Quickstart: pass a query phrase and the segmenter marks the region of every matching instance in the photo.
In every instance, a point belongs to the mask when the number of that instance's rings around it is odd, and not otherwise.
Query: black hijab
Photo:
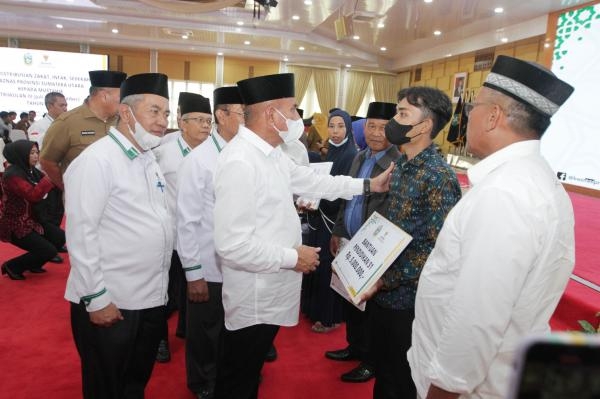
[[[342,110],[336,110],[329,114],[328,124],[332,117],[336,117],[337,116],[342,118],[346,127],[346,142],[342,145],[338,147],[329,144],[326,161],[333,163],[330,175],[347,175],[350,169],[353,160],[357,153],[353,135],[351,118],[349,114]]]
[[[10,165],[6,169],[3,176],[4,179],[17,176],[22,178],[34,185],[38,183],[44,175],[34,166],[29,166],[29,158],[31,150],[34,146],[37,148],[37,143],[25,140],[19,140],[6,145],[3,151],[3,155],[4,157]]]

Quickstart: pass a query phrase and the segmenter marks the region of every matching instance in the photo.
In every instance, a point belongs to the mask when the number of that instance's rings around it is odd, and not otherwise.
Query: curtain
[[[396,103],[397,101],[397,93],[400,88],[398,85],[398,80],[397,76],[390,75],[376,74],[372,74],[375,101],[383,102]]]
[[[346,97],[345,110],[351,115],[356,115],[364,98],[366,92],[371,78],[371,74],[364,72],[357,72],[349,71],[347,77]]]
[[[337,74],[337,70],[321,69],[313,69],[313,77],[320,108],[323,114],[327,115],[328,111],[336,105]]]
[[[288,66],[287,71],[294,74],[295,86],[295,94],[296,102],[299,106],[303,100],[312,75],[312,68],[303,67],[299,66]]]

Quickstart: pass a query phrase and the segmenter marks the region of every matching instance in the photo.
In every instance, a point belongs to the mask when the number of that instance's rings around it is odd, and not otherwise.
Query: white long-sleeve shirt
[[[173,225],[172,225],[174,240],[174,248],[176,248],[177,243],[176,220],[176,204],[177,200],[176,196],[178,173],[184,159],[192,150],[181,135],[172,140],[164,142],[159,146],[153,150],[158,164],[165,178],[166,182],[167,204]]]
[[[549,332],[548,322],[565,288],[574,265],[574,220],[572,207],[568,196],[551,169],[539,153],[539,141],[533,140],[513,144],[487,157],[468,171],[472,187],[448,215],[435,246],[422,271],[417,292],[415,320],[413,324],[412,346],[408,353],[412,374],[420,396],[426,397],[428,387],[432,384],[451,392],[462,393],[461,398],[506,398],[515,349],[525,335]]]
[[[297,324],[302,274],[293,270],[297,262],[297,248],[301,243],[300,223],[292,199],[293,193],[332,200],[339,197],[349,199],[363,190],[363,180],[342,176],[316,175],[312,169],[294,164],[278,147],[273,147],[244,126],[240,128],[238,134],[220,154],[215,177],[215,246],[222,262],[223,284],[223,301],[226,327],[231,331],[258,324],[271,324],[289,326]]]
[[[210,137],[192,151],[182,163],[178,177],[177,188],[177,232],[178,236],[177,247],[178,254],[181,260],[187,281],[195,281],[201,279],[211,282],[223,282],[220,261],[215,251],[214,242],[214,218],[213,214],[215,199],[213,180],[219,153],[227,143],[214,128]]]
[[[152,152],[148,151],[141,153],[117,130],[113,127],[106,136],[88,147],[69,167],[64,176],[65,182],[66,235],[71,262],[71,269],[67,283],[65,298],[74,303],[85,302],[89,311],[100,310],[112,302],[120,309],[134,310],[166,305],[167,299],[168,273],[173,245],[172,222],[168,212],[164,178]]]
[[[43,140],[46,132],[54,120],[48,113],[41,119],[36,121],[29,127],[28,132],[29,141],[33,141],[38,143],[39,150],[41,151],[43,144]]]

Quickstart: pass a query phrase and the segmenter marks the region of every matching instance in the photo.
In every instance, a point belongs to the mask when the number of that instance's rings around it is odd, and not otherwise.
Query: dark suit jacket
[[[385,210],[388,204],[388,192],[384,193],[373,193],[363,202],[362,217],[362,223],[375,211],[379,212],[380,214],[385,215]],[[371,177],[375,177],[388,168],[391,162],[395,162],[401,155],[396,146],[392,145],[381,159],[377,161],[371,173]],[[342,202],[331,234],[341,237],[350,238],[345,225],[344,218],[345,209],[349,201],[347,200]],[[353,177],[357,177],[359,171],[365,159],[367,150],[363,150],[357,154],[353,161],[348,174]]]

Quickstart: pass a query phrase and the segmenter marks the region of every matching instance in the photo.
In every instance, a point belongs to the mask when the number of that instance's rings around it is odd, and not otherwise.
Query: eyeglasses
[[[186,118],[182,120],[184,121],[197,120],[200,125],[205,124],[211,125],[212,123],[212,118],[193,117],[189,118]]]
[[[501,109],[503,110],[503,108],[497,104],[496,103],[486,102],[468,102],[464,104],[464,111],[466,116],[469,117],[469,116],[471,112],[476,106],[481,105],[492,105],[497,106]]]

